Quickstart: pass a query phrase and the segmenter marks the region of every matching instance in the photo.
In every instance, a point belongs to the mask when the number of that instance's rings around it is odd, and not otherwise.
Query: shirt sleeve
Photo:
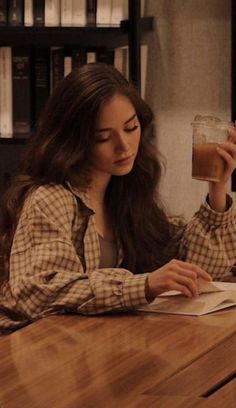
[[[228,210],[222,213],[215,212],[209,205],[207,201],[203,204],[201,206],[199,210],[185,228],[180,244],[179,251],[179,256],[180,258],[198,265],[208,272],[214,280],[220,280],[225,276],[229,274],[232,267],[236,261],[236,214],[232,204],[232,200],[228,195]]]
[[[113,310],[123,310],[132,309],[147,303],[145,296],[145,283],[147,275],[133,275],[129,270],[118,268],[110,269],[110,268],[94,270],[89,275],[85,273],[82,264],[71,239],[73,218],[75,213],[75,198],[71,195],[70,205],[62,205],[59,197],[54,197],[55,205],[51,206],[44,200],[32,200],[28,206],[27,211],[23,211],[14,239],[10,261],[10,277],[9,281],[14,302],[14,310],[29,319],[33,320],[44,315],[69,311],[86,314],[96,314]]]

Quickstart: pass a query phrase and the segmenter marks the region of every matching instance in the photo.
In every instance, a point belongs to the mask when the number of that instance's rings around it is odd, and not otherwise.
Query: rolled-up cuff
[[[227,207],[228,209],[224,212],[217,212],[212,209],[208,203],[208,200],[206,199],[205,203],[202,204],[198,212],[197,213],[198,218],[202,220],[204,222],[209,225],[213,225],[216,227],[220,225],[227,225],[231,223],[236,220],[236,215],[235,210],[233,206],[233,202],[232,198],[228,195],[227,196]]]

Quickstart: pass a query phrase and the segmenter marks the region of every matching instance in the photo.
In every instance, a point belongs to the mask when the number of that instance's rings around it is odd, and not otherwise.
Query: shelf
[[[45,46],[71,45],[85,47],[103,47],[112,48],[127,45],[129,25],[129,20],[121,21],[120,27],[99,27],[95,26],[73,27],[40,27],[34,26],[30,27],[22,26],[0,26],[0,46],[38,45]],[[153,26],[153,17],[146,17],[141,20],[141,31],[147,31],[152,30]]]
[[[21,145],[26,144],[26,143],[28,139],[29,138],[22,138],[14,137],[10,138],[0,137],[0,145]]]

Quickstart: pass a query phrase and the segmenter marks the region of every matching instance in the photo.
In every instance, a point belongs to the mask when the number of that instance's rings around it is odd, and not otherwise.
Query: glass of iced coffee
[[[202,180],[218,182],[220,181],[224,173],[225,163],[222,157],[218,153],[216,149],[218,145],[227,141],[229,128],[234,127],[233,122],[224,121],[216,117],[210,116],[206,116],[196,115],[192,124],[191,122],[193,133],[193,145],[192,168],[192,178]]]

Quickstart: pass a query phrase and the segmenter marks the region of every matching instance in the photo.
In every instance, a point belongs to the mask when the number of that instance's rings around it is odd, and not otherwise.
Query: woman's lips
[[[133,154],[125,158],[120,159],[116,161],[115,160],[115,164],[122,165],[129,164],[129,162],[133,160],[134,155]]]

